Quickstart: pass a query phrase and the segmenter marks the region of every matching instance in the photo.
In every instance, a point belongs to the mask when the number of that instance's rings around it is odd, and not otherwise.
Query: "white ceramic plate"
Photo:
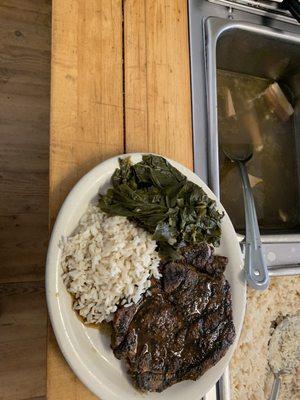
[[[99,190],[104,193],[109,185],[111,175],[118,166],[118,157],[114,157],[98,165],[83,177],[74,187],[66,199],[58,215],[51,237],[48,250],[46,272],[46,289],[48,308],[53,328],[62,353],[77,376],[92,392],[103,400],[159,400],[180,400],[184,398],[190,400],[199,400],[218,380],[227,366],[232,355],[235,345],[232,345],[226,354],[215,366],[210,369],[197,381],[186,381],[176,384],[159,394],[142,394],[135,390],[128,379],[123,364],[115,358],[110,348],[110,338],[96,329],[84,326],[72,309],[71,297],[67,292],[62,281],[60,263],[61,251],[59,247],[59,241],[73,232],[80,218],[85,212],[90,201],[96,197]],[[229,218],[226,212],[222,222],[222,230],[221,245],[215,252],[228,257],[229,261],[226,271],[226,276],[231,286],[233,301],[233,316],[238,338],[241,330],[245,308],[245,298],[246,288],[242,270],[242,262],[240,249],[236,234]],[[198,176],[177,162],[169,160],[173,166],[186,175],[188,179],[202,187],[209,197],[216,199],[214,195]],[[130,155],[134,164],[141,160],[141,154],[135,153]],[[224,209],[219,203],[219,209]]]

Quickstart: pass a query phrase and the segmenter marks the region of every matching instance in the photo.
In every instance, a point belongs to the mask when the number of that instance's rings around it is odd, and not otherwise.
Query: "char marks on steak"
[[[160,392],[172,385],[183,380],[190,379],[195,380],[220,360],[234,340],[235,332],[232,316],[232,307],[230,287],[223,274],[228,260],[224,257],[214,256],[212,248],[205,244],[194,246],[189,246],[182,249],[182,260],[165,264],[162,269],[162,277],[160,281],[155,281],[151,290],[152,295],[141,300],[139,304],[120,308],[115,314],[113,325],[112,342],[111,346],[117,358],[126,360],[128,371],[135,386],[142,391],[155,391]]]

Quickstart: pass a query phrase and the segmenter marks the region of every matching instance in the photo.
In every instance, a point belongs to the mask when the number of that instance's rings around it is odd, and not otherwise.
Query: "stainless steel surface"
[[[242,182],[244,201],[246,225],[245,262],[245,270],[247,282],[255,289],[260,290],[265,290],[268,286],[269,282],[268,271],[264,256],[262,251],[262,247],[254,200],[246,166],[247,161],[251,160],[253,153],[253,146],[247,143],[233,146],[229,144],[222,145],[222,150],[229,159],[237,164],[239,169]]]
[[[208,138],[207,131],[208,127],[207,110],[207,86],[206,84],[204,50],[205,50],[204,35],[204,22],[208,17],[213,16],[221,18],[226,21],[227,17],[239,21],[246,21],[254,24],[267,25],[272,28],[276,28],[290,31],[295,33],[300,32],[299,26],[289,24],[242,11],[236,10],[229,12],[228,7],[213,4],[205,0],[188,0],[189,12],[189,25],[190,47],[190,57],[192,100],[192,111],[193,136],[194,146],[194,167],[195,171],[204,181],[208,183],[208,161],[207,157],[208,145]]]
[[[293,24],[299,24],[291,15],[287,10],[281,9],[278,3],[281,3],[282,1],[275,1],[243,0],[207,0],[214,4],[224,5],[228,7],[239,10],[247,11],[261,16],[268,17]]]
[[[272,386],[271,393],[269,399],[270,400],[276,400],[279,398],[281,383],[281,372],[274,374],[274,381]]]
[[[262,247],[256,212],[254,201],[245,162],[238,161],[238,164],[241,176],[244,195],[245,212],[246,220],[246,232],[245,255],[245,270],[247,282],[256,290],[264,290],[268,287],[269,279],[268,271],[264,256],[262,251]]]
[[[281,78],[283,73],[298,96],[300,92],[300,36],[293,34],[242,22],[229,21],[217,18],[209,18],[205,21],[206,41],[206,70],[208,102],[208,154],[209,158],[208,177],[209,183],[216,195],[220,195],[219,174],[218,135],[217,92],[216,74],[217,68],[263,77],[269,77],[275,80]],[[276,243],[279,251],[282,243],[291,243],[291,248],[297,243],[297,251],[300,255],[300,234],[295,234],[274,235],[262,236],[262,243]],[[300,104],[295,105],[295,118],[294,123],[297,129],[299,121]],[[297,159],[299,167],[300,147]],[[296,136],[297,145],[300,144],[297,134]]]
[[[207,18],[204,24],[205,30],[205,49],[206,69],[208,125],[208,180],[214,192],[219,196],[220,192],[219,179],[218,134],[217,101],[217,92],[216,73],[218,62],[222,62],[220,68],[227,70],[231,68],[237,72],[242,71],[246,73],[261,76],[270,76],[275,80],[279,78],[284,67],[282,60],[293,64],[294,68],[299,65],[300,57],[299,47],[300,39],[298,35],[243,22],[213,18]],[[294,262],[298,261],[300,254],[300,235],[271,235],[266,238],[266,242],[273,244],[272,251],[267,252],[273,263],[282,254],[283,246],[287,250],[286,244],[290,243],[287,254],[293,252],[295,256]],[[254,47],[260,42],[261,52],[258,58],[254,57]],[[227,35],[227,45],[219,47],[219,39]],[[262,53],[269,54],[270,50],[274,57],[261,57]],[[299,108],[296,109],[295,124],[299,119]],[[239,42],[241,46],[235,46],[235,39]],[[231,399],[228,395],[223,397],[224,400]]]
[[[228,367],[224,372],[218,383],[217,388],[217,395],[216,399],[223,400],[229,400],[231,399],[230,390],[230,371]]]
[[[288,264],[284,265],[273,265],[268,267],[270,277],[281,276],[291,276],[300,275],[300,264]]]
[[[284,35],[289,35],[293,37],[300,34],[299,26],[263,16],[214,4],[204,0],[189,0],[190,65],[191,69],[192,111],[194,150],[194,170],[215,192],[219,193],[219,178],[218,165],[213,166],[213,158],[217,159],[217,146],[213,147],[213,143],[217,144],[217,124],[212,134],[211,118],[215,112],[216,102],[208,101],[208,92],[212,90],[206,68],[211,68],[211,61],[215,61],[216,37],[208,39],[209,43],[203,39],[208,30],[204,22],[210,17],[217,17],[221,19],[219,27],[227,30],[226,24],[240,24],[242,28],[244,23],[253,25],[256,30],[267,26],[271,32],[273,29],[281,30]],[[300,257],[300,250],[299,235],[269,235],[263,237],[263,250],[267,261],[271,269],[274,264],[281,265],[283,269],[275,267],[274,272],[270,269],[270,274],[284,273],[285,264],[298,264]],[[229,369],[227,369],[217,385],[218,394],[209,392],[209,400],[231,400],[230,389]],[[295,119],[295,125],[300,127],[300,113],[298,112]],[[300,135],[296,136],[300,147]],[[298,169],[300,172],[300,156],[298,162]],[[211,136],[215,135],[215,139],[211,141]],[[218,30],[217,35],[221,34]],[[212,46],[210,50],[208,45]]]
[[[292,34],[251,24],[240,22],[228,21],[217,18],[208,18],[205,24],[206,32],[207,87],[208,93],[208,105],[209,119],[208,123],[209,133],[209,138],[208,142],[209,150],[209,181],[215,193],[220,195],[219,184],[218,130],[217,99],[217,93],[216,72],[218,68],[235,72],[242,72],[246,74],[270,78],[274,80],[280,79],[283,72],[287,72],[287,66],[290,71],[295,70],[299,71],[300,65],[300,37]],[[299,92],[299,75],[291,75],[291,85],[295,85],[295,93]],[[299,111],[297,104],[295,112],[297,118]],[[300,242],[300,234],[297,238]]]

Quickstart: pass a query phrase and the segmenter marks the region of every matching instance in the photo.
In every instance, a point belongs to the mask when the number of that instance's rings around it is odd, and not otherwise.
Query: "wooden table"
[[[80,177],[97,164],[107,158],[121,153],[139,151],[160,153],[193,168],[188,31],[187,0],[53,0],[51,112],[50,165],[50,222],[51,226],[67,193]],[[47,366],[47,391],[49,400],[87,400],[95,398],[79,381],[72,372],[61,355],[50,326],[49,328]]]

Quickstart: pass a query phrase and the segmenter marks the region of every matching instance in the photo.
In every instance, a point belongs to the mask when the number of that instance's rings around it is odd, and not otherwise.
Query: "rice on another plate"
[[[268,363],[269,351],[269,342],[274,328],[272,328],[274,321],[300,313],[300,276],[291,276],[287,277],[271,277],[268,289],[264,291],[259,291],[249,288],[247,295],[247,308],[241,336],[230,365],[232,396],[232,400],[263,400],[268,399],[274,379],[274,375]],[[281,381],[282,383],[279,398],[281,400],[300,400],[300,368],[296,368],[291,374],[281,375]]]
[[[63,279],[68,291],[74,295],[73,308],[78,311],[87,323],[99,323],[105,320],[110,321],[119,303],[127,305],[138,302],[151,285],[151,277],[160,278],[158,268],[160,259],[156,250],[156,244],[149,233],[130,222],[127,218],[118,216],[111,216],[101,211],[96,205],[91,205],[81,219],[73,235],[61,241],[62,253],[61,263],[63,271]]]

